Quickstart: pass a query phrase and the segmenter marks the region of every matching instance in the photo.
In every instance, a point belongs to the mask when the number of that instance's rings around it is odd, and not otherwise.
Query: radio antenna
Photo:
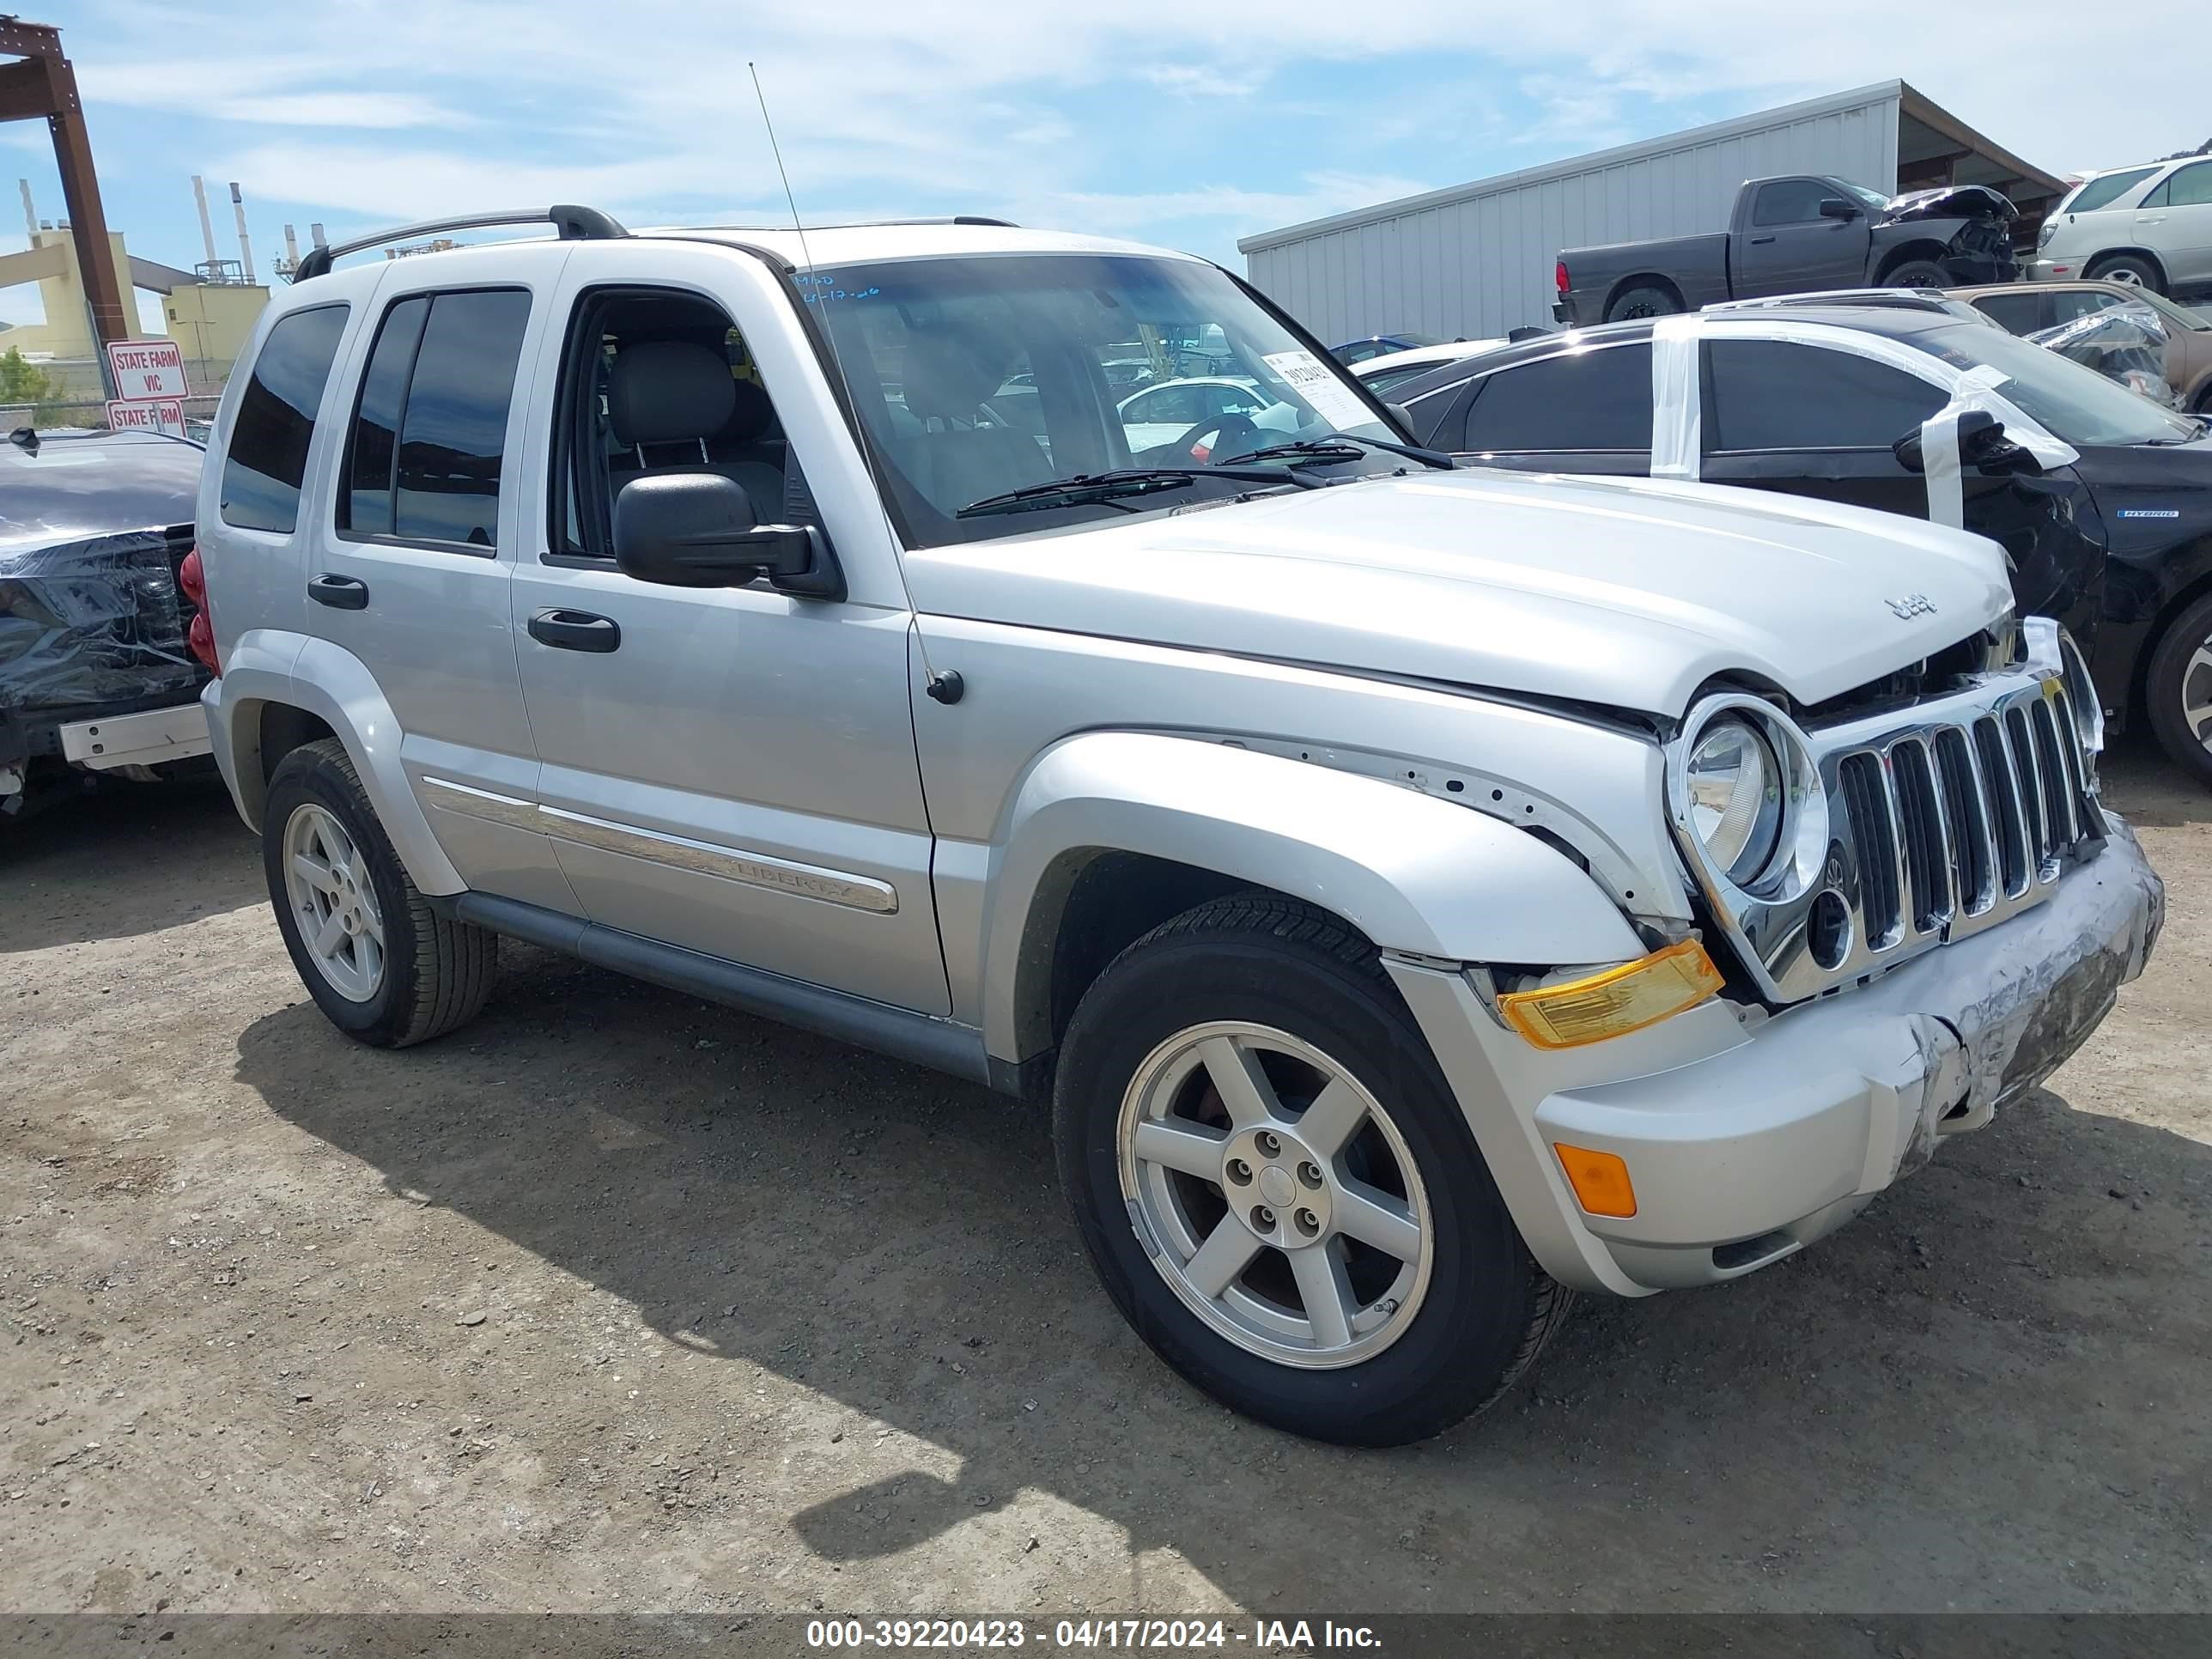
[[[903,568],[902,548],[884,503],[884,482],[879,471],[874,449],[842,362],[836,330],[828,324],[829,291],[823,289],[818,302],[823,309],[823,333],[829,343],[832,366],[855,423],[855,435],[882,514],[893,562],[912,620],[911,629],[925,675],[925,689],[933,700],[949,704],[958,701],[964,688],[957,672],[937,672],[930,663],[927,641],[919,623],[919,613]],[[785,192],[802,259],[811,276],[813,265],[803,222],[780,150],[756,64],[746,61],[774,159]],[[816,303],[808,295],[801,294],[802,304]]]

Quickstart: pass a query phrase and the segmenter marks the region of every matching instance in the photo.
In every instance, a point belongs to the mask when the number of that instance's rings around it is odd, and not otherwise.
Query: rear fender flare
[[[983,939],[982,1010],[987,1051],[1018,1061],[1049,1047],[1048,988],[1053,946],[1073,875],[1100,852],[1137,853],[1197,867],[1305,901],[1344,918],[1382,950],[1431,960],[1573,964],[1617,962],[1642,955],[1644,945],[1616,905],[1580,867],[1538,837],[1471,809],[1381,781],[1224,744],[1160,734],[1098,732],[1063,740],[1037,758],[1013,793],[994,843]]]

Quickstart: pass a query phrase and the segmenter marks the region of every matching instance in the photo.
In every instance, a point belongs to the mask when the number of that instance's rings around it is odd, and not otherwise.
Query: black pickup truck
[[[1563,250],[1557,261],[1554,319],[1574,327],[1679,313],[1729,300],[1862,287],[1939,288],[2011,282],[2020,274],[2010,241],[2017,210],[2007,197],[1982,185],[1957,185],[1892,196],[1833,177],[1797,175],[1748,180],[1739,188],[1730,229],[1698,235]]]

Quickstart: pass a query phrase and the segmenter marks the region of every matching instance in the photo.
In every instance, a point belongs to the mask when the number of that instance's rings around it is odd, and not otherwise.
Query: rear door
[[[1747,298],[1856,285],[1863,279],[1870,234],[1864,214],[1848,219],[1824,218],[1819,210],[1821,201],[1838,195],[1834,187],[1818,179],[1800,178],[1771,181],[1757,187],[1747,224],[1740,227],[1732,245],[1732,289],[1736,298]]]
[[[1477,464],[1516,469],[1620,476],[1642,476],[1650,471],[1652,412],[1651,345],[1639,340],[1612,343],[1513,365],[1478,379],[1429,440]]]
[[[2157,254],[2167,274],[2169,289],[2212,281],[2212,161],[2199,161],[2179,168],[2150,191],[2135,214],[2136,237],[2141,245]]]
[[[444,261],[426,261],[420,275],[396,264],[374,293],[373,325],[360,331],[347,372],[346,429],[335,483],[307,541],[306,629],[360,659],[398,722],[402,764],[450,860],[471,888],[573,912],[576,906],[544,837],[528,827],[538,769],[522,700],[507,597],[520,499],[513,459],[529,396],[525,368],[559,256],[549,254],[529,265],[538,278],[456,286],[434,281]]]
[[[1932,356],[1925,376],[1870,357],[1801,339],[1741,337],[1707,340],[1700,346],[1702,479],[1802,495],[1925,520],[1929,513],[1926,479],[1899,463],[1892,446],[1949,404],[1950,390]],[[2086,639],[2092,633],[2100,588],[2103,543],[2086,527],[2096,521],[2072,467],[2057,467],[2042,477],[1988,477],[1970,467],[1962,477],[1965,527],[1995,540],[2005,552],[2020,612],[2057,616]]]

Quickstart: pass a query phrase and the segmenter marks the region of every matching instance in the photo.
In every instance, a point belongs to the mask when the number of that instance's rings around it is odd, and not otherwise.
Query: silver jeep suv
[[[2073,646],[2049,623],[2015,620],[1994,544],[1885,514],[1697,485],[1464,472],[1426,452],[1278,309],[1209,263],[1139,246],[984,222],[630,234],[588,209],[556,208],[559,234],[333,271],[319,252],[273,305],[218,416],[198,520],[222,673],[205,695],[216,756],[264,853],[276,921],[308,991],[341,1030],[381,1046],[436,1037],[478,1012],[504,935],[862,1044],[1050,1106],[1064,1187],[1099,1277],[1139,1334],[1190,1380],[1241,1410],[1310,1436],[1377,1445],[1429,1436],[1494,1399],[1535,1354],[1577,1290],[1631,1295],[1740,1277],[1812,1243],[2063,1060],[2142,965],[2161,919],[2160,885],[2097,792],[2098,708]],[[1189,426],[1124,416],[1129,362],[1164,386],[1202,348],[1211,389]]]

